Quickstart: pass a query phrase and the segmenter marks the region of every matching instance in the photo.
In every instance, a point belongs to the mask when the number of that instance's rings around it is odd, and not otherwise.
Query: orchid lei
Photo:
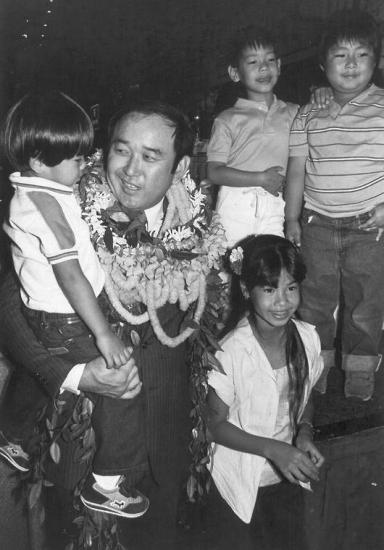
[[[88,162],[88,170],[82,179],[80,195],[83,211],[83,217],[90,227],[91,237],[106,275],[105,290],[112,305],[121,317],[131,324],[136,325],[150,321],[154,331],[160,342],[170,347],[176,347],[194,333],[195,327],[188,326],[176,337],[169,337],[161,327],[157,313],[158,309],[168,303],[177,303],[182,311],[187,311],[190,306],[196,302],[193,321],[199,323],[206,304],[206,279],[212,269],[219,270],[226,245],[224,230],[217,214],[209,212],[205,204],[204,196],[187,173],[182,179],[173,182],[167,193],[168,205],[167,212],[158,237],[152,235],[144,242],[138,242],[136,246],[129,245],[126,238],[106,225],[103,212],[113,205],[116,201],[107,183],[103,172],[99,150]],[[139,303],[144,304],[146,311],[137,315],[132,306]]]

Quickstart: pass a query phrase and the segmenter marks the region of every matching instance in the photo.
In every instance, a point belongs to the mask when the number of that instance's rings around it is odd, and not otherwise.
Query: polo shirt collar
[[[8,177],[13,185],[19,187],[25,187],[32,188],[36,190],[45,190],[56,191],[60,193],[60,194],[71,195],[73,194],[73,187],[69,187],[65,185],[43,178],[36,176],[21,176],[21,172],[14,172]]]

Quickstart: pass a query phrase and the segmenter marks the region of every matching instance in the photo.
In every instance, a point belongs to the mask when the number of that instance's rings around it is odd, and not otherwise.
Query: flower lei
[[[178,304],[181,311],[187,311],[190,306],[196,302],[193,321],[199,324],[206,304],[206,279],[212,269],[219,269],[226,244],[224,231],[217,214],[209,212],[204,200],[204,196],[187,173],[180,181],[174,181],[167,194],[169,201],[167,215],[158,237],[153,236],[145,242],[138,242],[136,246],[129,245],[126,238],[107,225],[102,213],[116,202],[105,179],[103,172],[99,150],[88,162],[88,171],[82,178],[80,194],[83,210],[83,216],[90,228],[91,236],[106,276],[105,290],[112,305],[121,317],[131,324],[136,325],[150,321],[154,331],[160,342],[170,347],[176,347],[194,333],[196,326],[188,326],[176,337],[169,337],[160,325],[157,310],[167,303]],[[133,304],[143,303],[147,311],[135,315]],[[176,205],[178,205],[182,215],[177,216]],[[180,224],[180,217],[185,219]]]

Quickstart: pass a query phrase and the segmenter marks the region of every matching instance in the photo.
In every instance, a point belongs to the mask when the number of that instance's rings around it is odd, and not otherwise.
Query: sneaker
[[[2,432],[0,432],[0,455],[4,458],[13,466],[20,471],[25,472],[29,471],[30,467],[30,458],[28,454],[22,449],[20,445],[10,442],[7,440]]]
[[[131,518],[139,517],[145,514],[149,507],[149,499],[139,491],[133,488],[127,489],[120,484],[118,487],[112,490],[107,490],[100,487],[91,475],[87,481],[85,486],[80,496],[81,500],[86,507],[95,511],[106,513],[122,517]]]

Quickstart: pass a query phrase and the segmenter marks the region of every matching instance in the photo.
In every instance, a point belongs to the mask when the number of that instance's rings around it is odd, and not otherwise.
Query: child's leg
[[[358,228],[360,222],[357,220],[349,225],[345,240],[345,250],[342,263],[342,290],[344,298],[342,336],[343,368],[346,374],[345,393],[347,397],[354,396],[366,400],[371,399],[374,388],[374,373],[381,361],[380,348],[384,310],[384,287],[383,283],[384,263],[384,237],[377,241],[377,232],[363,231]]]
[[[279,550],[307,550],[307,545],[304,520],[304,508],[303,489],[299,486],[285,480],[275,485],[259,488],[259,491],[251,523],[251,528],[253,533],[255,548]]]
[[[302,222],[302,242],[301,249],[307,270],[307,274],[301,286],[301,305],[298,311],[301,319],[316,326],[320,337],[324,362],[324,371],[316,387],[322,394],[326,392],[326,380],[329,370],[334,364],[336,326],[335,311],[339,303],[340,283],[340,242],[337,221],[308,210],[304,210]]]
[[[95,405],[92,416],[92,426],[95,432],[96,448],[93,466],[93,471],[99,475],[98,480],[101,489],[107,489],[112,488],[113,500],[119,499],[125,504],[115,511],[117,515],[128,517],[134,517],[144,514],[149,505],[148,499],[139,493],[135,494],[136,501],[132,507],[123,494],[119,496],[119,484],[122,473],[130,477],[128,481],[131,488],[142,477],[147,468],[143,423],[143,415],[139,405],[142,401],[141,395],[131,400],[122,400],[103,397],[92,394],[91,398]],[[57,314],[45,314],[27,311],[29,321],[37,337],[53,354],[59,353],[74,365],[78,363],[88,362],[100,354],[94,343],[93,337],[84,323],[74,315],[68,316]],[[95,509],[100,509],[91,499],[87,499],[86,504]],[[67,461],[68,469],[72,470],[72,461],[70,455]],[[102,509],[107,512],[115,513],[113,509]],[[69,447],[63,440],[63,448]],[[104,481],[101,476],[108,476]],[[90,482],[93,486],[93,476]]]

